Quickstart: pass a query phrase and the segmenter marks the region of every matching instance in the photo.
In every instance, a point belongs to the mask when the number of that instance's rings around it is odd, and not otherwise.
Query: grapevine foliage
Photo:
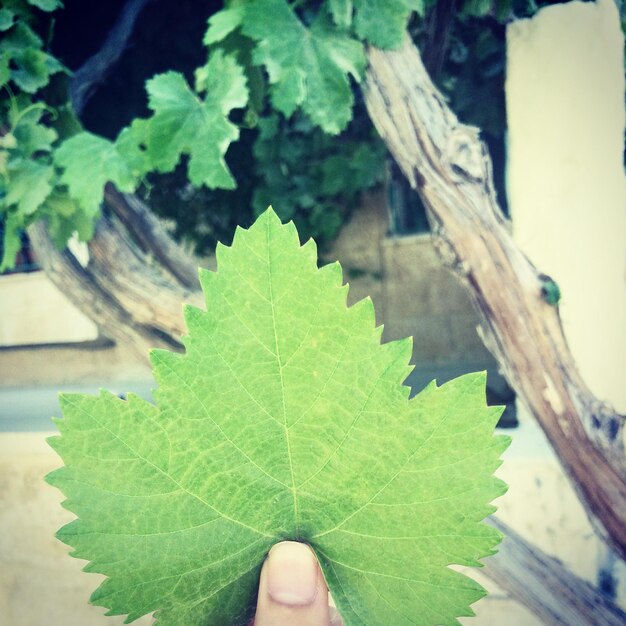
[[[61,247],[75,230],[85,239],[91,236],[93,221],[98,215],[106,183],[113,183],[124,193],[137,190],[151,172],[172,173],[184,158],[188,179],[195,188],[234,189],[237,184],[224,158],[231,143],[239,138],[239,127],[231,118],[233,111],[245,109],[259,131],[256,152],[262,154],[270,126],[283,127],[271,110],[267,112],[263,94],[268,93],[271,104],[286,120],[299,110],[311,121],[310,129],[336,134],[344,130],[352,117],[353,93],[350,80],[360,81],[365,67],[363,44],[344,23],[340,29],[335,22],[336,12],[325,6],[300,16],[286,0],[260,0],[232,4],[213,16],[204,43],[210,48],[207,63],[195,71],[195,85],[190,85],[181,73],[171,71],[155,76],[145,84],[151,117],[135,120],[112,140],[75,127],[55,128],[60,112],[44,103],[45,90],[53,73],[64,71],[63,66],[45,50],[44,42],[31,25],[38,20],[33,8],[50,12],[61,6],[54,0],[31,0],[31,8],[23,1],[15,0],[0,11],[0,27],[4,32],[0,49],[0,79],[10,90],[23,92],[5,103],[0,159],[1,184],[0,215],[4,222],[4,256],[1,269],[12,267],[20,230],[36,219],[47,218],[52,236]],[[374,149],[371,156],[359,154],[348,169],[352,174],[363,164],[356,177],[365,188],[382,179],[382,150]],[[323,220],[329,209],[354,193],[331,184],[333,199],[322,203],[310,223],[320,225],[317,234],[335,235],[341,219]],[[256,188],[254,204],[259,207],[272,177],[267,168],[257,174],[264,183]],[[313,203],[304,199],[300,207],[310,208]],[[403,10],[405,23],[410,11],[407,5]],[[295,212],[285,202],[285,214]],[[255,89],[252,97],[248,83]]]
[[[164,175],[182,178],[185,203],[200,206],[196,215],[178,217],[180,235],[191,229],[202,253],[220,237],[229,239],[235,222],[251,223],[250,205],[258,215],[271,200],[284,218],[294,218],[303,232],[325,240],[334,236],[359,191],[382,181],[385,152],[370,130],[360,131],[354,87],[364,78],[366,43],[389,49],[401,44],[407,28],[417,40],[429,38],[429,13],[437,9],[435,0],[311,0],[296,3],[285,0],[232,0],[210,17],[204,39],[208,61],[186,76],[173,70],[152,77],[146,84],[146,101],[151,115],[135,119],[108,139],[82,128],[67,102],[58,103],[58,89],[67,92],[68,70],[48,51],[49,15],[63,6],[59,0],[6,0],[0,9],[0,114],[0,220],[5,226],[1,270],[12,267],[21,230],[36,220],[46,219],[51,235],[61,248],[73,233],[86,240],[91,236],[108,181],[123,191],[150,195]],[[502,62],[492,54],[503,46],[488,35],[475,36],[471,26],[475,17],[489,15],[501,22],[528,13],[529,0],[466,0],[452,24],[451,60],[445,67],[443,86],[454,106],[473,122],[500,129],[504,121],[490,117],[493,108],[476,103],[474,86],[477,74],[493,72],[495,89],[501,89]],[[234,156],[233,144],[240,140],[249,157]],[[466,63],[473,40],[478,50],[476,62]],[[279,164],[266,161],[280,154],[286,159]],[[238,198],[220,193],[238,187]],[[463,24],[464,38],[456,34],[456,23]],[[291,138],[300,143],[292,149],[285,146]],[[207,211],[223,214],[207,220]],[[157,212],[169,215],[167,207]]]

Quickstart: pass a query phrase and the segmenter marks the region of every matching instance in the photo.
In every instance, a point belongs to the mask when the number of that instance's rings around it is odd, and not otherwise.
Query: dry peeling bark
[[[196,260],[181,249],[168,234],[162,223],[136,195],[128,194],[121,194],[113,185],[108,184],[105,189],[105,201],[107,205],[123,225],[143,252],[153,256],[163,270],[173,279],[185,287],[195,290],[199,290],[198,268]]]
[[[38,260],[49,277],[69,299],[95,323],[106,337],[119,343],[136,357],[145,362],[151,348],[160,347],[178,350],[182,348],[179,339],[186,331],[182,313],[183,302],[203,306],[203,299],[199,290],[191,289],[173,279],[166,269],[154,262],[152,254],[144,253],[132,239],[127,229],[114,217],[102,217],[97,223],[94,236],[88,244],[89,258],[84,268],[69,249],[59,252],[51,240],[43,223],[39,222],[29,227],[28,232]],[[177,244],[168,238],[170,249],[174,249]],[[158,245],[160,238],[154,238],[153,244]],[[168,236],[162,231],[161,238]]]
[[[390,151],[412,185],[423,198],[442,258],[467,287],[482,320],[481,332],[484,342],[496,358],[505,376],[545,431],[600,534],[622,557],[626,559],[626,469],[623,438],[624,418],[595,398],[580,377],[564,337],[557,309],[542,298],[542,277],[523,254],[512,239],[509,226],[498,206],[492,180],[490,158],[476,128],[461,124],[432,83],[413,44],[408,39],[400,50],[388,51],[370,48],[368,54],[370,63],[364,91],[369,114]]]
[[[558,626],[623,626],[626,622],[626,614],[606,597],[601,594],[590,584],[565,569],[562,563],[527,543],[511,528],[495,517],[490,517],[490,523],[503,533],[504,537],[497,554],[485,560],[484,573],[546,623]]]

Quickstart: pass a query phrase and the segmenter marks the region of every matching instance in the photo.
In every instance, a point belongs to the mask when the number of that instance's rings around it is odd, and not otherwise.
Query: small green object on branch
[[[559,285],[551,277],[542,274],[540,278],[542,283],[541,292],[543,299],[552,306],[557,306],[561,298],[561,293]]]
[[[59,531],[58,538],[73,547],[73,556],[91,561],[84,570],[108,576],[90,600],[109,609],[108,615],[128,614],[128,622],[155,610],[159,626],[244,625],[252,615],[261,564],[272,544],[287,539],[305,541],[314,548],[345,624],[452,625],[458,616],[473,615],[470,605],[485,594],[478,584],[447,566],[454,564],[479,566],[481,558],[493,554],[501,536],[481,521],[496,509],[488,503],[505,492],[505,483],[492,476],[510,439],[492,434],[502,408],[485,406],[485,373],[469,374],[439,387],[434,382],[412,399],[403,383],[410,371],[411,340],[380,344],[381,327],[376,328],[372,302],[368,298],[348,308],[339,263],[317,268],[316,246],[312,239],[301,246],[293,223],[283,225],[270,208],[248,230],[238,229],[231,247],[217,246],[218,272],[200,272],[208,311],[185,307],[189,335],[184,337],[185,355],[156,350],[151,356],[158,387],[153,405],[132,394],[124,401],[105,391],[98,396],[62,394],[63,419],[56,420],[61,434],[48,440],[66,464],[46,477],[68,497],[63,505],[79,517]]]

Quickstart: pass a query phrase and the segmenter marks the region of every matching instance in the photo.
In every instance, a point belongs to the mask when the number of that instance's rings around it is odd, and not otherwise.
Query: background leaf
[[[53,168],[49,165],[34,161],[29,161],[22,159],[12,161],[8,170],[8,177],[7,194],[2,201],[8,206],[13,204],[17,205],[18,212],[24,216],[32,215],[44,201],[52,189]]]
[[[121,191],[128,192],[133,191],[136,185],[135,177],[128,163],[119,151],[114,143],[110,141],[87,132],[81,132],[64,142],[55,153],[55,163],[64,170],[59,180],[68,186],[70,196],[75,199],[88,214],[94,215],[98,212],[103,196],[104,185],[108,182],[113,182]]]
[[[337,26],[344,28],[346,28],[350,26],[352,22],[353,4],[353,0],[328,0],[328,5],[334,21]]]
[[[189,155],[189,180],[195,185],[204,184],[213,188],[233,189],[235,182],[224,160],[224,156],[229,145],[239,137],[239,130],[227,117],[231,110],[245,106],[248,96],[243,70],[234,59],[218,51],[211,56],[206,67],[197,74],[198,91],[207,91],[203,99],[191,90],[181,73],[169,72],[154,77],[146,85],[149,96],[149,106],[154,112],[147,129],[147,151],[153,166],[159,171],[168,172],[174,169],[182,154]]]
[[[14,19],[15,15],[11,10],[4,8],[0,9],[0,31],[5,31],[9,29],[14,23]]]
[[[2,259],[0,263],[0,271],[5,271],[13,266],[16,256],[22,245],[20,233],[23,226],[21,218],[13,211],[4,216],[3,232],[3,252]]]
[[[284,0],[254,0],[247,5],[243,23],[243,33],[259,41],[253,56],[256,62],[266,67],[271,85],[271,95],[273,106],[289,118],[299,106],[318,125],[327,133],[335,134],[343,130],[352,116],[353,95],[348,75],[359,82],[365,67],[365,58],[362,44],[334,28],[330,19],[324,12],[320,12],[311,26],[307,27]]]
[[[66,506],[80,517],[59,531],[59,537],[74,548],[73,556],[90,560],[86,570],[108,575],[91,600],[131,619],[156,610],[160,626],[246,624],[252,610],[260,566],[271,545],[285,538],[307,541],[315,549],[346,625],[369,624],[454,624],[484,592],[476,583],[446,567],[452,563],[473,565],[492,552],[499,539],[497,532],[479,522],[495,509],[487,503],[504,492],[503,484],[492,476],[508,438],[492,436],[501,409],[484,406],[485,374],[469,375],[438,388],[433,384],[411,401],[402,382],[409,373],[410,340],[382,344],[369,298],[349,308],[338,263],[318,269],[314,242],[300,246],[294,224],[282,225],[272,210],[266,211],[248,231],[238,229],[232,248],[218,247],[219,271],[200,274],[208,311],[186,308],[189,336],[184,338],[186,355],[156,350],[151,357],[158,386],[155,407],[131,394],[126,402],[106,392],[97,397],[72,394],[61,397],[64,419],[57,421],[62,436],[49,440],[67,465],[47,477],[67,495]]]
[[[51,12],[63,6],[61,0],[28,0],[28,3],[42,10],[47,12]]]
[[[359,37],[370,42],[374,45],[381,48],[395,48],[401,45],[404,37],[408,20],[412,10],[417,10],[422,16],[424,12],[424,0],[354,0],[355,8],[354,28]]]

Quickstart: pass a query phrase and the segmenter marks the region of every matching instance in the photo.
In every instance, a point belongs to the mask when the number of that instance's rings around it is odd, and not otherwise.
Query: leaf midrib
[[[281,361],[277,330],[276,327],[276,313],[274,303],[272,279],[271,232],[271,221],[267,219],[267,261],[269,293],[269,301],[271,308],[272,325],[275,344],[275,354],[279,370],[284,434],[286,444],[291,480],[291,488],[293,500],[295,531],[296,538],[299,534],[299,518],[298,503],[289,432],[287,420],[283,366]]]

